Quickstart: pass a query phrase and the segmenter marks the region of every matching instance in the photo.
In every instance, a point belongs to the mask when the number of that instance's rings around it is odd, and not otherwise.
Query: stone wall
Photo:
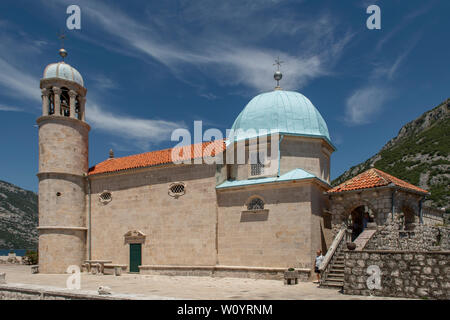
[[[129,265],[130,261],[129,252],[129,242],[125,241],[124,235],[130,231],[139,231],[145,235],[142,245],[142,265],[216,265],[216,214],[215,165],[183,165],[147,168],[130,172],[101,176],[94,176],[91,183],[92,193],[92,211],[91,215],[92,237],[92,259],[104,259],[111,260],[115,263]],[[185,186],[185,194],[175,198],[169,194],[169,188],[172,182],[183,182]],[[104,205],[99,199],[99,195],[106,190],[111,192],[112,200]]]
[[[140,299],[138,300],[156,299],[165,300],[165,297],[136,295],[130,294],[117,294],[113,293],[108,295],[99,295],[98,292],[85,290],[72,290],[61,288],[46,286],[18,284],[14,283],[2,284],[0,282],[0,300],[133,300]]]
[[[445,211],[443,210],[431,207],[423,206],[422,211],[423,219],[423,223],[429,225],[434,225],[438,224],[441,225],[445,223],[444,219]]]
[[[330,156],[332,152],[331,148],[320,139],[302,137],[292,136],[284,136],[280,145],[280,175],[281,175],[297,168],[301,168],[317,176],[325,181],[329,182],[330,167]]]
[[[368,250],[360,252],[352,251],[345,251],[345,257],[344,294],[359,295],[366,295],[399,297],[431,299],[450,299],[450,268],[449,264],[450,256],[450,251],[434,252],[429,252],[407,251],[402,252],[396,251],[377,251]],[[381,271],[381,288],[369,290],[367,282],[370,276],[367,272],[367,268],[372,265],[377,265]]]
[[[373,250],[404,250],[423,251],[450,250],[450,227],[425,225],[417,224],[412,225],[412,229],[406,230],[401,224],[393,222],[385,226],[379,228],[379,229],[367,243],[364,249]]]
[[[256,185],[251,187],[222,189],[218,193],[218,264],[228,266],[243,266],[289,268],[312,268],[316,250],[321,248],[321,235],[320,231],[322,217],[318,207],[313,207],[312,203],[320,195],[317,186],[310,182],[296,182],[293,183]],[[264,212],[248,212],[246,205],[248,199],[255,196],[260,197],[264,202]]]
[[[198,276],[221,277],[245,278],[258,279],[283,280],[286,268],[275,268],[253,267],[244,267],[222,266],[219,265],[215,266],[169,266],[155,265],[153,266],[141,266],[140,268],[141,274],[148,275],[186,276]],[[305,282],[309,280],[311,275],[311,269],[305,268],[307,269],[296,268],[299,277],[299,281]]]

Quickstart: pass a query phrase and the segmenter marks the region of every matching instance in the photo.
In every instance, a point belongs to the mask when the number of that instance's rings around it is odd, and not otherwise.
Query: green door
[[[139,272],[139,267],[141,264],[141,244],[130,244],[130,272]]]

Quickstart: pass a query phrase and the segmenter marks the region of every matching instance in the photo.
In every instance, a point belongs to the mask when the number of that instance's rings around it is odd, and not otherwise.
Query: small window
[[[112,201],[112,196],[111,192],[107,191],[105,191],[100,194],[99,199],[101,203],[106,204]]]
[[[262,152],[253,152],[252,154],[251,152],[250,165],[250,175],[253,176],[257,176],[262,175],[264,174],[264,170],[265,154]]]
[[[184,183],[174,183],[169,186],[169,195],[173,196],[174,197],[178,197],[185,194],[185,187]]]
[[[264,208],[264,203],[262,199],[258,198],[255,198],[250,201],[251,202],[247,205],[247,209],[250,210],[263,210]]]

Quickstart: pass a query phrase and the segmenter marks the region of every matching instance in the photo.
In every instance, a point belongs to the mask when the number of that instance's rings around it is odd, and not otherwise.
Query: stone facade
[[[316,203],[324,190],[314,184],[301,182],[282,185],[262,185],[232,190],[221,190],[218,194],[218,261],[219,265],[243,266],[312,268],[313,259],[316,250],[322,248],[321,229],[323,225],[321,212]],[[258,212],[252,213],[247,211],[246,204],[249,198],[256,195],[264,200],[266,212],[262,218]]]
[[[345,251],[345,270],[344,287],[343,292],[347,294],[385,296],[415,298],[450,299],[450,251],[435,252],[401,251],[376,251],[368,250],[363,252],[351,251]],[[368,279],[371,275],[367,273],[367,268],[374,265],[381,269],[381,278],[380,289],[369,289],[367,283]]]
[[[411,230],[406,230],[402,224],[396,223],[390,223],[383,227],[379,228],[366,245],[364,249],[373,250],[402,250],[425,251],[434,251],[439,250],[450,251],[450,227],[425,225],[421,224],[414,224],[414,228]]]
[[[332,223],[333,234],[336,235],[343,226],[347,224],[347,220],[352,211],[359,206],[367,206],[373,213],[374,217],[374,221],[378,226],[382,226],[399,219],[405,219],[406,215],[409,223],[419,223],[420,204],[421,196],[417,194],[400,190],[392,187],[381,187],[365,190],[363,189],[345,193],[329,195],[331,205]]]
[[[280,174],[283,174],[297,168],[302,168],[329,183],[330,179],[330,159],[333,149],[326,143],[323,140],[296,136],[284,136],[281,141],[280,146]]]
[[[92,238],[91,259],[109,259],[120,264],[129,264],[129,245],[124,236],[130,231],[137,230],[145,234],[145,241],[142,245],[142,265],[215,265],[217,260],[216,237],[216,219],[217,213],[215,183],[215,165],[175,165],[137,170],[130,172],[91,177],[91,234]],[[185,194],[177,198],[169,195],[169,185],[176,181],[185,183]],[[105,190],[111,191],[112,201],[104,205],[99,199],[99,195]]]
[[[85,200],[86,188],[86,175],[88,168],[88,138],[89,126],[84,122],[67,117],[54,116],[43,116],[37,120],[39,127],[39,227],[39,251],[40,271],[46,273],[64,273],[68,265],[80,265],[85,258],[86,246],[86,204]]]

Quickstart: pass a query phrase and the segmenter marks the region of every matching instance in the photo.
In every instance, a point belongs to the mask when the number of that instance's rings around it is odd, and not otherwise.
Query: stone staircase
[[[320,288],[337,288],[342,289],[344,282],[344,253],[346,240],[349,236],[345,229],[341,229],[333,241],[328,251],[320,268],[321,274]]]
[[[343,251],[339,251],[341,252],[338,252],[329,270],[326,279],[319,285],[322,287],[331,287],[342,288],[344,283],[344,256]]]
[[[327,252],[326,266],[322,267],[322,278],[320,283],[320,287],[331,288],[337,288],[342,289],[344,284],[344,269],[345,265],[344,250],[346,250],[346,242],[351,238],[351,233],[347,232],[347,236],[345,236],[341,233],[336,237],[328,253]],[[372,227],[364,230],[354,242],[358,251],[363,250],[364,247],[376,231],[376,228]]]

